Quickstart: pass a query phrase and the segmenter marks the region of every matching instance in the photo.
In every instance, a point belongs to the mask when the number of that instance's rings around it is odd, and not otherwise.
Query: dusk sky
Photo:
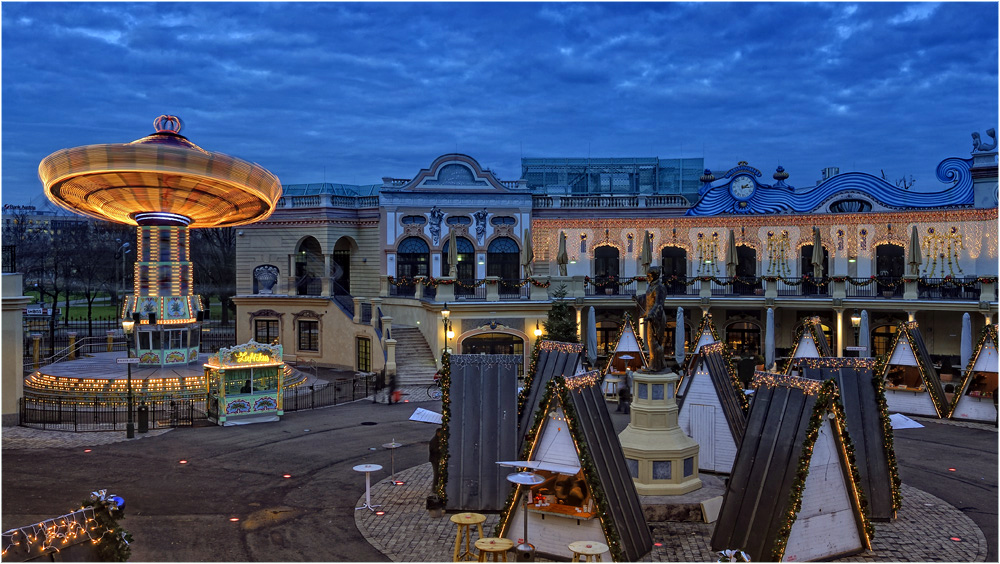
[[[2,202],[23,205],[43,194],[36,170],[43,157],[58,149],[89,144],[131,141],[153,132],[152,120],[161,113],[181,116],[184,135],[202,147],[262,164],[285,184],[319,182],[379,184],[382,177],[410,178],[441,154],[457,151],[470,155],[508,181],[520,177],[520,157],[701,157],[718,174],[744,160],[764,171],[766,183],[779,163],[791,174],[787,184],[811,187],[827,165],[896,178],[912,175],[920,191],[943,189],[933,171],[946,157],[969,157],[973,132],[998,126],[998,3],[636,3],[303,3],[2,3]]]

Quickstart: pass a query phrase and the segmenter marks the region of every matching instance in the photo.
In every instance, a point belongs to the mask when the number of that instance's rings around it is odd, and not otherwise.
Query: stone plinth
[[[631,385],[632,398],[630,423],[619,437],[629,470],[638,493],[643,496],[658,495],[681,495],[700,488],[702,484],[698,474],[698,443],[685,435],[678,425],[678,408],[676,402],[676,389],[679,378],[674,372],[661,372],[655,373],[639,371],[634,373]]]

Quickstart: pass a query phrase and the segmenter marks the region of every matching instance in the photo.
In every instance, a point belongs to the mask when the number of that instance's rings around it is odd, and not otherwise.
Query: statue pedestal
[[[676,402],[676,389],[679,378],[674,372],[653,372],[639,371],[634,373],[631,384],[632,400],[630,425],[618,436],[637,492],[641,495],[680,495],[699,489],[702,485],[698,473],[698,443],[685,435],[678,425],[678,408]]]

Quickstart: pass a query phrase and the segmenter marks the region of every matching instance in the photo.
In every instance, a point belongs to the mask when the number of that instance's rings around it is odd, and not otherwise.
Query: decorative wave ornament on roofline
[[[866,173],[852,172],[837,175],[808,191],[797,192],[794,187],[785,184],[782,177],[774,185],[758,184],[747,199],[739,199],[734,195],[729,183],[741,177],[727,175],[705,189],[699,201],[685,213],[689,216],[710,216],[726,214],[748,215],[752,214],[825,213],[842,200],[870,201],[875,209],[902,209],[971,207],[974,202],[973,182],[971,172],[973,159],[947,158],[938,165],[936,173],[938,181],[952,185],[941,192],[920,192],[902,189],[882,179]]]

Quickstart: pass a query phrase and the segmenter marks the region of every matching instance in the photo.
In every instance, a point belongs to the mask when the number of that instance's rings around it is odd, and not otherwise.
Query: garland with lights
[[[908,321],[897,324],[897,331],[893,341],[887,352],[880,376],[884,381],[889,366],[888,359],[892,358],[893,354],[901,339],[906,339],[920,376],[926,391],[930,396],[936,412],[939,418],[945,417],[944,413],[949,410],[950,404],[946,403],[944,398],[937,395],[937,389],[929,381],[930,375],[922,354],[918,350],[916,342],[913,337],[912,330],[918,330],[918,325],[916,321]]]
[[[894,449],[894,436],[888,410],[887,402],[885,398],[885,380],[879,376],[879,372],[873,371],[873,385],[876,391],[875,396],[882,426],[883,447],[886,453],[891,485],[893,510],[898,511],[902,505],[901,479],[899,475]]]
[[[867,537],[864,541],[866,548],[870,547],[870,540],[874,535],[874,527],[868,516],[868,504],[864,493],[858,485],[860,481],[860,475],[857,468],[854,447],[844,423],[846,419],[839,397],[839,391],[835,381],[831,379],[823,382],[816,393],[816,400],[810,417],[795,476],[791,487],[787,510],[783,518],[783,522],[777,533],[770,559],[778,563],[782,559],[792,527],[801,508],[802,497],[814,446],[827,412],[831,410],[836,414],[832,422],[836,425],[841,439],[840,443],[851,470],[851,489],[854,494]]]
[[[714,342],[701,347],[699,354],[705,354],[718,352],[722,357],[726,365],[726,369],[728,377],[735,391],[738,402],[744,414],[749,413],[749,400],[747,395],[744,391],[743,383],[740,381],[735,362],[725,343],[721,342]]]
[[[622,560],[623,554],[622,542],[610,512],[610,502],[605,493],[587,444],[582,440],[583,434],[570,394],[598,384],[600,374],[597,370],[570,377],[556,376],[548,384],[535,413],[534,422],[526,437],[525,447],[521,455],[521,460],[530,460],[541,434],[541,430],[549,413],[555,406],[557,400],[564,413],[570,435],[573,440],[584,476],[585,481],[591,493],[613,560],[617,562]],[[501,514],[502,518],[495,528],[494,537],[503,537],[507,529],[513,514],[516,510],[514,506],[518,492],[523,486],[517,485],[508,496]]]
[[[614,353],[611,354],[602,373],[606,375],[611,371],[612,366],[619,343],[626,329],[631,329],[637,343],[643,366],[647,366],[648,364],[646,357],[644,342],[639,333],[629,311],[624,312],[622,322],[615,340]]]
[[[802,358],[795,358],[795,354],[799,346],[804,331],[808,330],[813,340],[818,353],[822,354],[820,339],[826,344],[826,336],[820,327],[820,318],[816,316],[811,316],[803,319],[803,323],[798,328],[793,338],[793,347],[788,358],[785,362],[785,367],[779,372],[789,374],[793,366],[799,362]],[[831,358],[829,357],[820,357],[823,358]]]
[[[3,544],[2,555],[6,558],[9,552],[25,553],[17,558],[36,559],[42,555],[58,553],[63,549],[88,541],[95,546],[96,554],[101,561],[127,561],[131,553],[130,544],[133,536],[120,526],[117,521],[124,518],[124,501],[121,497],[107,494],[106,490],[99,490],[91,494],[76,511],[32,525],[9,530],[2,534]],[[37,546],[38,553],[33,552]]]
[[[947,417],[951,419],[960,400],[964,395],[969,382],[973,375],[973,370],[978,360],[984,349],[987,339],[991,340],[996,350],[1000,351],[1000,347],[998,347],[998,332],[997,325],[990,324],[984,327],[980,334],[977,344],[973,348],[973,354],[971,355],[963,373],[964,375],[956,389],[955,395],[950,406]]]
[[[919,284],[931,288],[939,288],[943,286],[967,288],[974,287],[978,284],[989,283],[995,283],[998,278],[985,276],[976,278],[971,280],[963,280],[956,278],[949,274],[945,277],[941,278],[939,282],[931,282],[932,279],[925,277],[918,280]]]
[[[448,476],[448,467],[449,451],[448,446],[450,417],[451,413],[450,398],[450,380],[451,376],[450,355],[446,350],[442,355],[442,364],[440,381],[442,393],[442,428],[440,449],[441,455],[439,462],[438,482],[432,485],[434,493],[441,499],[442,503],[447,503],[446,487]]]

